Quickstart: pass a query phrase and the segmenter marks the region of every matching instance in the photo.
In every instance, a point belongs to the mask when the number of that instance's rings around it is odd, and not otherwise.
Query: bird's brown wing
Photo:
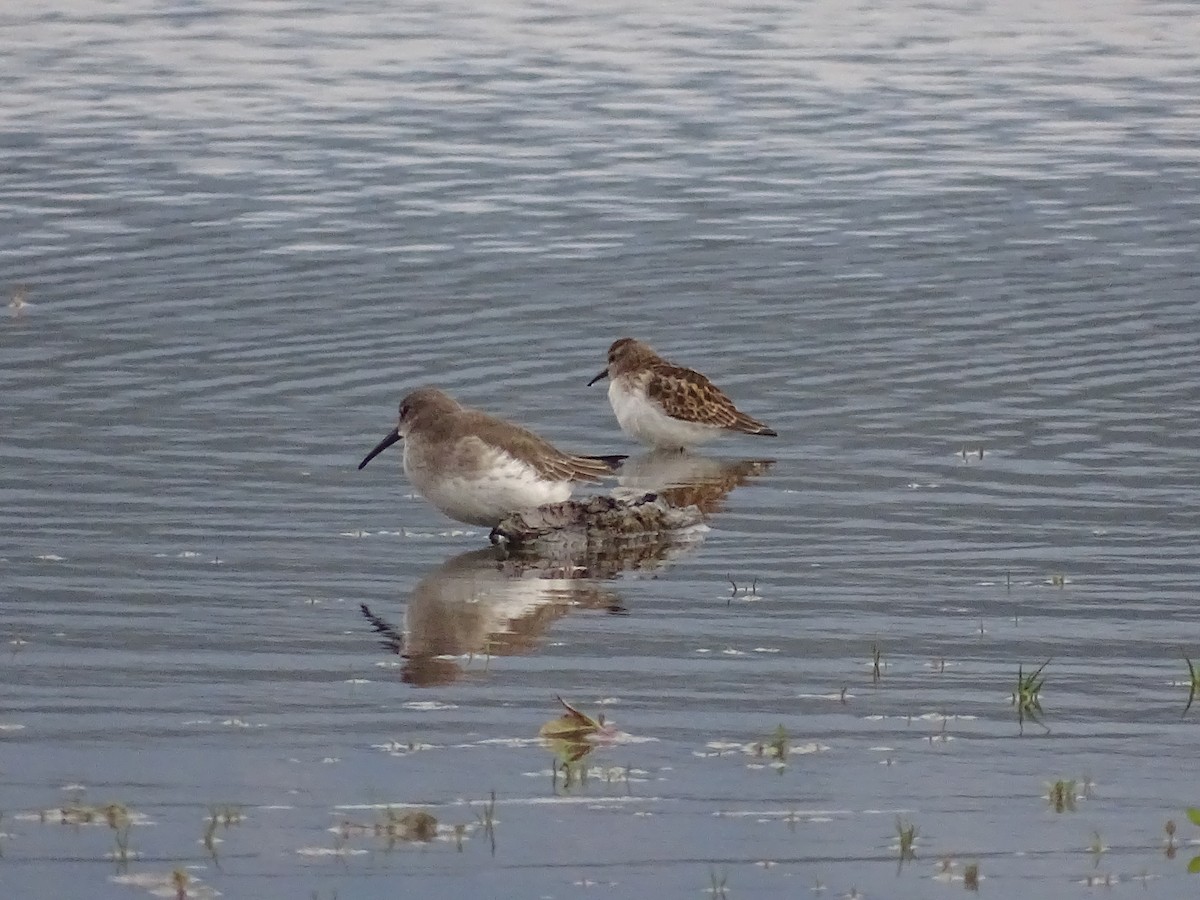
[[[753,434],[775,434],[766,425],[739,411],[731,400],[704,375],[688,368],[665,363],[654,366],[647,384],[647,396],[659,404],[667,415],[685,422],[708,425]]]

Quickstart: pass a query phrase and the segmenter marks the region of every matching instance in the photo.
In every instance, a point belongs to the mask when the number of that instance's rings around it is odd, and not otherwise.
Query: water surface
[[[1200,657],[1196,612],[1200,378],[1196,375],[1200,21],[1189,4],[694,4],[685,11],[636,5],[277,3],[70,3],[6,13],[3,24],[0,207],[4,297],[27,287],[0,327],[0,620],[6,644],[0,729],[0,894],[16,897],[143,897],[176,868],[229,897],[603,896],[797,895],[923,897],[960,889],[972,863],[989,897],[1068,896],[1105,883],[1188,897],[1195,731],[1183,654]],[[705,453],[717,466],[772,459],[723,496],[702,538],[587,573],[505,568],[486,553],[486,534],[450,522],[410,492],[394,451],[360,473],[354,465],[390,426],[403,391],[430,382],[576,450],[634,453],[590,379],[612,339],[629,333],[708,373],[779,439],[731,438]],[[560,771],[537,729],[561,712],[556,695],[613,721],[624,736]],[[433,843],[376,828],[405,803],[430,811],[444,828]],[[1041,722],[1019,721],[1010,699],[1017,677],[1046,661]],[[390,653],[359,610],[362,603],[408,640],[409,658]],[[110,802],[132,811],[129,832],[76,819]],[[1044,795],[1055,780],[1075,781],[1076,807],[1058,812]],[[896,820],[917,825],[916,858],[900,863]],[[783,767],[764,748],[782,724],[791,751]],[[1164,853],[1166,820],[1177,822],[1176,855]]]

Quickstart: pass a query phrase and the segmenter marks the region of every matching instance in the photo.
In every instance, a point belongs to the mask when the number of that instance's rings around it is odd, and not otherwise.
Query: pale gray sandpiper
[[[615,468],[624,456],[580,456],[564,453],[526,429],[477,410],[466,408],[441,390],[425,386],[408,394],[400,404],[398,425],[359,463],[360,470],[381,452],[403,438],[404,442],[403,467],[418,492],[447,516],[466,523],[494,527],[508,514],[568,500],[575,481],[597,481]]]
[[[666,361],[647,345],[632,338],[622,338],[612,343],[607,354],[608,366],[589,382],[589,386],[606,377],[611,379],[607,395],[621,429],[630,437],[656,449],[685,449],[707,442],[724,433],[737,432],[755,435],[777,436],[776,432],[763,423],[739,411],[731,400],[703,374]]]

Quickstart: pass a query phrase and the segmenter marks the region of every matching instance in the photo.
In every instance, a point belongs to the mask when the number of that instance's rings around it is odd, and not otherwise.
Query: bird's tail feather
[[[628,455],[620,454],[615,454],[611,455],[584,455],[582,458],[597,461],[605,463],[610,469],[614,471],[619,468],[623,461],[628,459]]]

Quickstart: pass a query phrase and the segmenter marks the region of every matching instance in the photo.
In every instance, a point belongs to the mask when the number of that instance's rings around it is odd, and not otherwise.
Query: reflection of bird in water
[[[658,558],[659,551],[688,543],[698,543],[707,529],[704,520],[718,510],[729,492],[752,477],[764,473],[774,464],[773,460],[722,461],[679,451],[655,451],[625,462],[617,473],[621,485],[609,496],[598,496],[579,501],[572,500],[512,514],[501,521],[492,532],[492,540],[554,556],[588,556],[592,565],[614,550],[623,561],[640,551],[650,558]]]
[[[574,608],[603,609],[616,613],[625,612],[619,594],[596,579],[613,577],[623,569],[661,565],[666,552],[649,558],[639,546],[637,554],[625,560],[611,553],[592,559],[509,554],[499,548],[487,548],[454,556],[417,583],[407,603],[403,633],[363,605],[363,613],[391,651],[406,658],[403,680],[421,686],[448,683],[461,675],[461,657],[474,655],[499,656],[531,652],[551,623]]]
[[[675,509],[695,505],[706,517],[718,511],[726,496],[734,489],[753,477],[767,472],[775,460],[746,460],[726,461],[674,450],[655,450],[624,462],[618,474],[621,487],[619,491],[627,490],[632,493],[654,492]]]
[[[658,569],[698,547],[707,531],[706,526],[604,532],[588,528],[586,515],[582,525],[554,523],[547,533],[534,535],[529,541],[469,552],[451,558],[416,584],[407,604],[403,632],[363,605],[363,613],[391,651],[404,657],[403,680],[420,687],[451,682],[462,674],[461,656],[513,655],[532,651],[550,624],[574,607],[624,612],[620,596],[598,580],[614,578],[623,571]],[[619,474],[625,491],[634,497],[651,491],[668,504],[667,515],[694,506],[705,516],[714,512],[732,489],[770,468],[774,461],[758,460],[726,462],[675,451],[653,452],[627,462]],[[546,507],[543,518],[556,519],[555,508]],[[574,507],[561,503],[566,521]],[[683,518],[690,522],[698,516],[693,509]]]

